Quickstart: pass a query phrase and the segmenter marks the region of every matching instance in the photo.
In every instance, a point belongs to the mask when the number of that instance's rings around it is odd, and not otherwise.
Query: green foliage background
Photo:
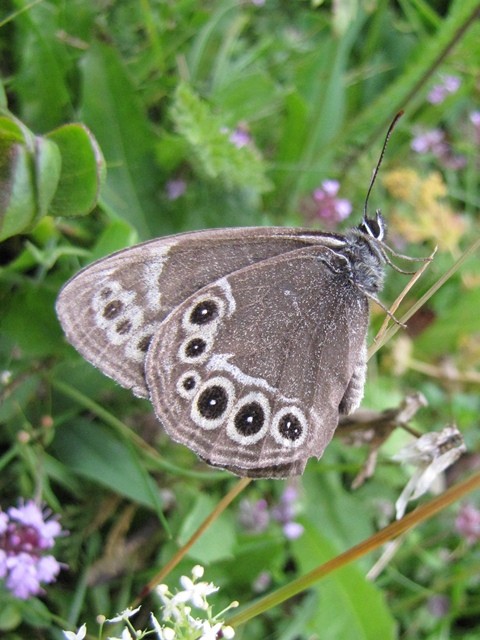
[[[56,556],[69,566],[42,598],[23,603],[0,591],[0,628],[11,638],[61,638],[60,630],[87,622],[91,631],[97,614],[111,615],[126,606],[191,533],[236,480],[224,473],[207,469],[188,451],[169,442],[154,421],[149,403],[135,399],[82,360],[64,340],[53,310],[59,287],[84,264],[141,239],[206,227],[280,224],[305,225],[302,203],[324,179],[340,179],[341,193],[356,205],[349,224],[358,224],[367,187],[389,122],[401,107],[406,111],[390,143],[381,175],[407,167],[421,179],[438,171],[448,192],[444,224],[424,231],[432,212],[397,202],[379,180],[371,200],[391,222],[393,242],[408,255],[427,255],[436,241],[441,248],[427,274],[408,296],[406,307],[414,303],[456,260],[478,234],[479,145],[467,116],[479,105],[480,4],[473,0],[445,2],[371,0],[323,2],[268,0],[261,7],[246,0],[175,1],[11,0],[0,7],[0,66],[7,107],[29,130],[42,137],[65,123],[81,122],[89,128],[102,150],[107,171],[95,211],[88,217],[58,217],[53,208],[34,226],[0,244],[0,370],[4,371],[0,420],[1,507],[15,503],[18,497],[39,497],[60,514],[70,535],[61,541]],[[410,534],[393,560],[374,585],[364,578],[373,558],[342,570],[307,593],[238,629],[236,637],[293,639],[475,638],[479,632],[479,546],[469,547],[454,530],[455,508]],[[206,565],[206,577],[220,585],[219,608],[234,599],[246,604],[257,596],[251,585],[262,571],[268,571],[277,587],[371,534],[392,515],[391,507],[409,476],[389,460],[409,436],[396,432],[382,449],[374,478],[352,494],[350,485],[367,452],[334,441],[320,463],[312,461],[300,482],[303,536],[293,542],[285,540],[278,526],[255,536],[240,530],[234,504],[206,534],[169,578],[172,584],[196,562]],[[416,417],[415,426],[424,433],[454,420],[463,432],[470,452],[467,463],[478,464],[480,269],[476,253],[428,303],[429,323],[416,338],[397,335],[371,362],[364,405],[378,410],[397,405],[411,388],[424,393],[430,405]],[[443,165],[438,157],[415,155],[409,145],[418,128],[443,127],[453,148],[466,159],[461,170]],[[428,103],[427,94],[444,73],[461,77],[461,88],[439,105]],[[259,480],[248,487],[247,497],[278,500],[285,483]],[[246,126],[254,143],[239,150],[222,131]],[[406,283],[400,274],[391,273],[382,299],[389,304]],[[168,198],[168,181],[185,180],[186,193],[174,200]],[[448,603],[441,616],[432,613],[440,595]],[[373,326],[377,329],[383,317],[374,308]],[[406,231],[395,219],[410,221]],[[91,174],[84,185],[95,187]]]

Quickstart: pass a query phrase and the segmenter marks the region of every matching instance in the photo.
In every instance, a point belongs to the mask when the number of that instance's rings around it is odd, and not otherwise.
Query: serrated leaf
[[[224,122],[212,113],[207,103],[203,101],[185,84],[180,84],[177,89],[174,103],[172,107],[172,116],[178,131],[185,138],[189,145],[196,161],[196,168],[206,176],[215,180],[221,180],[227,188],[247,188],[260,193],[270,190],[272,185],[265,175],[265,166],[257,150],[252,145],[246,145],[238,148],[229,140],[229,132],[225,130]]]

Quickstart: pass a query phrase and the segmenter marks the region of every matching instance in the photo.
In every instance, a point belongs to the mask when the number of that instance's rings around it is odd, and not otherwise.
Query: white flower
[[[175,636],[174,630],[170,628],[161,626],[158,620],[153,613],[150,614],[152,626],[157,634],[158,640],[174,640]]]
[[[202,626],[202,634],[198,640],[216,640],[219,631],[222,630],[222,623],[217,623],[212,626],[209,621],[205,621]]]
[[[119,622],[123,620],[126,620],[133,616],[140,610],[141,606],[138,607],[134,609],[128,607],[120,613],[118,613],[115,617],[107,619],[106,621],[112,623]]]
[[[67,640],[82,640],[85,638],[86,634],[86,625],[85,623],[75,632],[67,631],[63,631],[63,633]]]
[[[208,604],[206,600],[207,596],[218,591],[219,588],[211,583],[203,582],[196,583],[186,576],[181,576],[180,582],[184,590],[175,594],[172,599],[172,604],[176,605],[176,604],[189,601],[196,607],[204,610],[208,608]]]
[[[412,443],[403,448],[393,459],[405,463],[411,464],[417,467],[415,471],[396,502],[396,518],[400,519],[405,512],[407,504],[410,500],[415,500],[425,493],[440,474],[458,459],[466,450],[463,439],[456,426],[449,426],[438,432],[433,432],[425,434]]]
[[[204,569],[205,568],[200,565],[195,565],[192,569],[192,577],[194,580],[202,578],[204,574]]]
[[[0,380],[1,384],[6,385],[10,382],[12,376],[12,372],[8,370],[5,370],[0,372]]]
[[[173,599],[168,589],[167,585],[162,584],[157,586],[155,590],[163,604],[162,610],[162,614],[163,620],[168,621],[173,620],[177,621],[182,617],[182,613],[173,601]]]

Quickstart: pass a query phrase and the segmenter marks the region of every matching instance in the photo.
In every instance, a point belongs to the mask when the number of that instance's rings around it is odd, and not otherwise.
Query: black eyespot
[[[200,357],[205,351],[207,347],[206,341],[201,338],[194,338],[188,342],[185,347],[185,353],[187,357],[192,358]]]
[[[151,335],[146,335],[137,343],[137,347],[139,351],[143,352],[147,352],[151,342],[153,336]]]
[[[116,318],[122,311],[124,307],[123,303],[119,300],[113,300],[106,305],[103,310],[103,315],[107,320],[111,320]]]
[[[109,298],[112,293],[112,289],[108,287],[105,287],[105,288],[101,290],[100,295],[101,298],[105,299]]]
[[[234,424],[237,431],[244,436],[249,436],[258,433],[264,425],[265,419],[265,412],[261,405],[257,402],[249,402],[251,403],[244,404],[237,413],[234,418]]]
[[[193,376],[189,376],[182,380],[182,386],[185,390],[186,391],[190,391],[194,389],[196,385],[196,381],[194,377]]]
[[[213,385],[207,388],[199,395],[197,402],[197,407],[199,412],[202,417],[211,420],[215,420],[222,416],[228,405],[228,395],[226,391],[222,386],[217,385]]]
[[[216,318],[219,314],[219,310],[218,306],[216,302],[212,300],[203,300],[194,307],[190,315],[190,322],[195,325],[201,326],[207,324]]]
[[[132,326],[131,322],[129,320],[125,319],[117,324],[115,328],[116,332],[121,335],[123,335],[131,331]]]
[[[287,413],[280,418],[278,425],[278,431],[282,437],[292,441],[298,440],[302,436],[303,428],[299,420],[296,416],[291,413]]]

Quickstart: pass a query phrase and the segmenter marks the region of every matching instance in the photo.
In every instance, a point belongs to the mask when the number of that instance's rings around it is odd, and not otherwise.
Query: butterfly
[[[217,229],[192,232],[152,240],[115,253],[84,268],[61,289],[55,308],[67,339],[84,358],[137,396],[149,398],[164,429],[173,440],[187,446],[208,464],[228,470],[242,477],[280,478],[301,474],[310,456],[320,458],[334,434],[340,415],[354,412],[362,399],[366,373],[366,338],[369,320],[369,298],[377,300],[383,285],[388,246],[384,242],[387,227],[380,211],[370,218],[366,214],[367,199],[381,161],[392,123],[369,188],[360,225],[341,234],[282,227]]]

